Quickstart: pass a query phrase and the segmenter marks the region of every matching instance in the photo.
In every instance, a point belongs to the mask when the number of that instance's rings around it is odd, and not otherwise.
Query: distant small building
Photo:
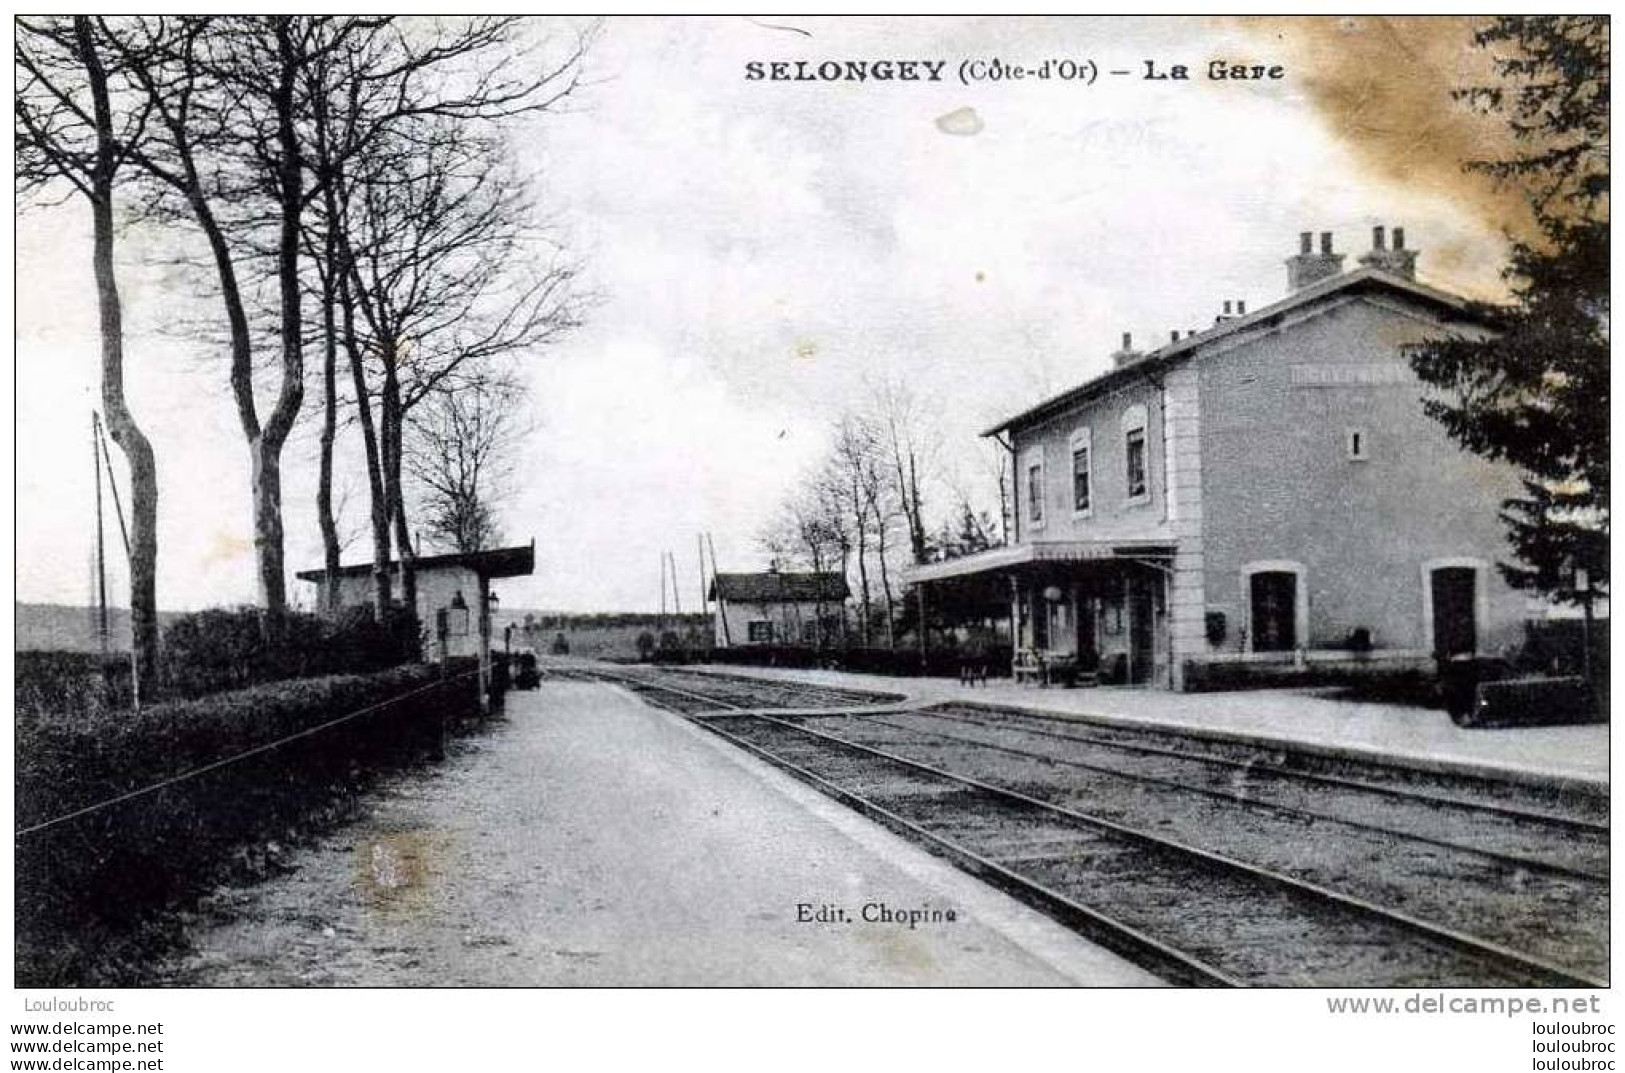
[[[815,645],[831,643],[843,635],[845,624],[845,602],[851,594],[844,575],[834,572],[785,572],[773,570],[760,573],[717,573],[708,592],[717,608],[714,618],[714,644],[718,647],[738,647],[754,645]]]
[[[417,616],[426,637],[424,657],[431,660],[440,657],[439,620],[443,613],[446,620],[445,655],[453,657],[481,655],[482,640],[489,646],[489,615],[481,616],[480,609],[497,601],[489,583],[494,579],[532,575],[534,568],[534,543],[527,545],[474,552],[423,556],[414,560]],[[296,577],[317,584],[319,613],[326,615],[348,606],[366,606],[372,602],[374,565],[369,562],[340,568],[336,606],[329,606],[325,569],[300,571]],[[401,596],[400,563],[389,563],[396,600]]]

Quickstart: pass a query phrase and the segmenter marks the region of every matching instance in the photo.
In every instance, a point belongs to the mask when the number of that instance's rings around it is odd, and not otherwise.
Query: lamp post
[[[499,600],[496,594],[490,589],[489,578],[482,574],[479,579],[478,657],[479,665],[480,710],[482,715],[489,714],[491,707],[490,689],[492,680],[490,647],[492,614]]]

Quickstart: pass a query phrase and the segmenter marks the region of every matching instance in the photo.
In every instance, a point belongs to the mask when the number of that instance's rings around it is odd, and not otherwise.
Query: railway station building
[[[1105,680],[1177,689],[1194,687],[1214,668],[1242,663],[1273,664],[1287,672],[1331,665],[1431,669],[1437,654],[1494,653],[1522,639],[1522,622],[1545,611],[1503,581],[1494,563],[1508,554],[1499,505],[1521,489],[1514,470],[1463,451],[1422,408],[1426,388],[1410,369],[1405,346],[1443,335],[1471,336],[1489,330],[1464,299],[1421,282],[1402,230],[1377,227],[1357,266],[1348,271],[1330,233],[1301,235],[1298,252],[1286,260],[1289,290],[1283,299],[1255,310],[1231,301],[1211,326],[1141,353],[1126,334],[1109,371],[1005,420],[984,432],[1008,449],[1015,478],[1014,523],[1009,544],[982,553],[914,568],[908,577],[929,599],[944,586],[995,584],[1008,593],[1013,643],[1018,653],[1097,666]]]

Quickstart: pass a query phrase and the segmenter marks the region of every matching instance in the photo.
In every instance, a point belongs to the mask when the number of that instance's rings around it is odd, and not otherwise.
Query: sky
[[[998,506],[981,428],[1105,370],[1123,331],[1148,346],[1210,323],[1225,299],[1260,307],[1280,297],[1299,231],[1333,231],[1352,268],[1376,224],[1405,227],[1422,279],[1473,297],[1496,297],[1511,209],[1459,163],[1491,137],[1447,93],[1479,69],[1464,26],[1452,20],[1396,24],[1374,19],[1220,22],[1185,19],[611,19],[599,26],[582,87],[559,111],[515,126],[512,137],[553,232],[583,269],[584,326],[553,347],[524,357],[529,425],[500,514],[507,542],[537,541],[537,574],[501,584],[504,606],[578,611],[655,609],[660,599],[660,554],[675,552],[684,608],[699,606],[696,535],[711,532],[723,571],[764,567],[760,536],[786,495],[825,452],[830,423],[886,382],[906,385],[922,401],[941,449],[934,487],[961,486],[990,511]],[[159,605],[177,611],[254,600],[248,462],[219,355],[184,330],[202,306],[159,262],[161,246],[135,231],[120,246],[131,406],[156,448],[160,474]],[[75,200],[21,214],[17,227],[17,599],[85,604],[90,590],[94,496],[88,420],[99,395],[87,208]],[[312,384],[304,417],[285,453],[285,515],[289,571],[321,564],[314,508],[318,393]],[[842,83],[747,80],[748,62],[831,60],[944,60],[944,81]],[[999,59],[1024,65],[1067,59],[1098,64],[1099,81],[959,82],[961,61]],[[353,433],[340,447],[346,562],[367,556],[365,485]],[[1207,64],[1217,58],[1284,67],[1280,81],[1208,81]],[[1142,79],[1145,62],[1189,67],[1189,81]],[[561,39],[579,27],[541,20],[529,32]],[[289,581],[306,606],[313,586]]]

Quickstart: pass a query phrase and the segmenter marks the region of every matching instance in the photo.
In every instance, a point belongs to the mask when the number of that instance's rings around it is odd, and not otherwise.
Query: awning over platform
[[[424,573],[447,567],[464,567],[488,579],[508,578],[534,574],[535,556],[535,544],[533,539],[528,545],[491,549],[466,553],[451,553],[417,557],[412,561],[415,572]],[[342,577],[355,577],[371,575],[375,566],[370,562],[341,567],[339,572]],[[327,573],[322,569],[298,571],[296,576],[302,580],[322,582]],[[393,573],[400,569],[399,561],[391,561],[386,568]]]
[[[1101,540],[1080,541],[1036,541],[1001,547],[951,560],[912,567],[904,575],[907,583],[931,582],[982,574],[1006,572],[1026,566],[1044,563],[1075,563],[1117,561],[1127,562],[1169,558],[1175,551],[1172,540],[1155,539]]]

